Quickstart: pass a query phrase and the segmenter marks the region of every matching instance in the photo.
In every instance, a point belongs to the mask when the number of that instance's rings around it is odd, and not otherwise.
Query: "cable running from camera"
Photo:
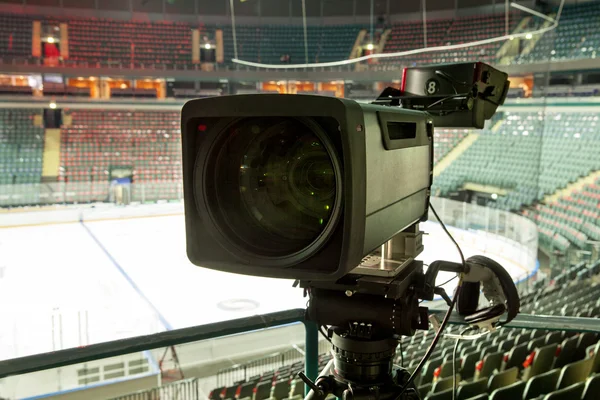
[[[396,398],[399,399],[420,372],[424,365],[431,356],[449,321],[452,311],[456,304],[459,296],[463,281],[462,272],[459,276],[459,281],[451,303],[438,330],[425,354],[409,378]],[[466,262],[462,251],[456,240],[455,240],[442,221],[431,203],[428,204],[433,213],[442,228],[456,247],[459,253],[463,267],[463,269],[466,269]]]

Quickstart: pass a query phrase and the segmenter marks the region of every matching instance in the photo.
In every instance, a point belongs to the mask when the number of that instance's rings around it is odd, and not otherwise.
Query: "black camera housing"
[[[334,281],[345,275],[361,263],[363,258],[397,233],[421,220],[426,220],[433,166],[433,126],[425,113],[397,108],[358,103],[351,100],[309,95],[292,95],[260,94],[216,97],[189,101],[182,109],[182,127],[183,169],[187,254],[191,262],[199,266],[235,273],[281,278]],[[238,211],[230,208],[219,209],[214,200],[215,185],[222,184],[213,178],[211,153],[217,151],[221,138],[234,121],[257,117],[281,117],[298,119],[317,126],[327,137],[339,159],[340,186],[339,191],[339,217],[326,228],[327,234],[318,244],[292,254],[272,257],[254,253],[238,245],[232,238],[236,233],[226,228],[219,214]]]
[[[386,88],[375,103],[423,111],[427,112],[436,127],[469,128],[482,129],[486,120],[490,119],[496,111],[499,105],[504,104],[510,85],[507,74],[481,62],[457,63],[407,68],[403,69],[401,89]]]

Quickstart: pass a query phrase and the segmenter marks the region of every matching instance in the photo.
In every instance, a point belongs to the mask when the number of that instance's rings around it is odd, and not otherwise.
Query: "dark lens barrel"
[[[332,231],[340,214],[341,173],[340,164],[333,145],[319,125],[308,119],[280,117],[256,117],[236,120],[224,130],[216,142],[210,159],[209,178],[213,178],[214,194],[210,209],[226,236],[238,247],[249,253],[265,257],[284,257],[311,249],[316,250]]]

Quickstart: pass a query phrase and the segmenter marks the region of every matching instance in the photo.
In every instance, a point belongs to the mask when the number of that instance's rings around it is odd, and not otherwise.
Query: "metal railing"
[[[162,348],[246,332],[301,322],[305,324],[307,332],[306,354],[305,358],[309,364],[318,352],[317,326],[304,320],[305,309],[293,309],[262,315],[258,315],[192,327],[173,330],[147,335],[93,344],[87,346],[56,351],[0,361],[0,379],[5,377],[59,367],[148,350]]]
[[[314,379],[318,376],[318,355],[319,349],[317,324],[305,320],[305,309],[293,309],[273,313],[248,317],[169,331],[100,343],[92,344],[88,346],[78,347],[0,361],[0,379],[11,376],[25,374],[113,357],[155,349],[159,349],[232,335],[296,323],[303,322],[305,329],[304,358],[306,375]],[[131,399],[146,399],[146,397],[131,397]]]
[[[0,361],[0,378],[50,369],[112,357],[151,349],[162,348],[240,333],[300,322],[305,324],[306,333],[305,356],[305,370],[308,377],[312,379],[316,378],[318,365],[318,330],[315,324],[304,320],[305,309],[294,309],[284,311],[175,330],[127,339],[95,344],[85,347],[69,349],[8,360]],[[538,315],[526,315],[520,314],[505,327],[532,329],[541,329],[578,332],[600,332],[600,319]],[[196,399],[197,385],[192,379],[180,385],[176,384],[167,389],[157,388],[134,393],[120,398],[133,400],[142,399],[159,399],[153,395],[164,395],[160,398]],[[450,319],[450,324],[466,325],[463,318],[454,313]],[[428,311],[441,319],[447,310],[439,309]],[[168,394],[189,393],[189,397],[169,397]],[[185,393],[182,389],[189,390]]]
[[[206,399],[200,388],[199,378],[192,378],[174,382],[147,390],[143,390],[110,399],[113,400],[202,400]]]

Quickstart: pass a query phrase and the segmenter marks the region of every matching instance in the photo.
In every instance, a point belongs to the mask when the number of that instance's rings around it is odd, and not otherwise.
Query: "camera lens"
[[[216,201],[212,207],[222,219],[222,226],[227,237],[245,250],[257,255],[269,257],[284,257],[311,249],[315,251],[331,233],[340,214],[340,202],[341,176],[340,165],[333,146],[319,125],[308,119],[276,117],[238,119],[222,132],[223,139],[216,142],[213,163]]]

